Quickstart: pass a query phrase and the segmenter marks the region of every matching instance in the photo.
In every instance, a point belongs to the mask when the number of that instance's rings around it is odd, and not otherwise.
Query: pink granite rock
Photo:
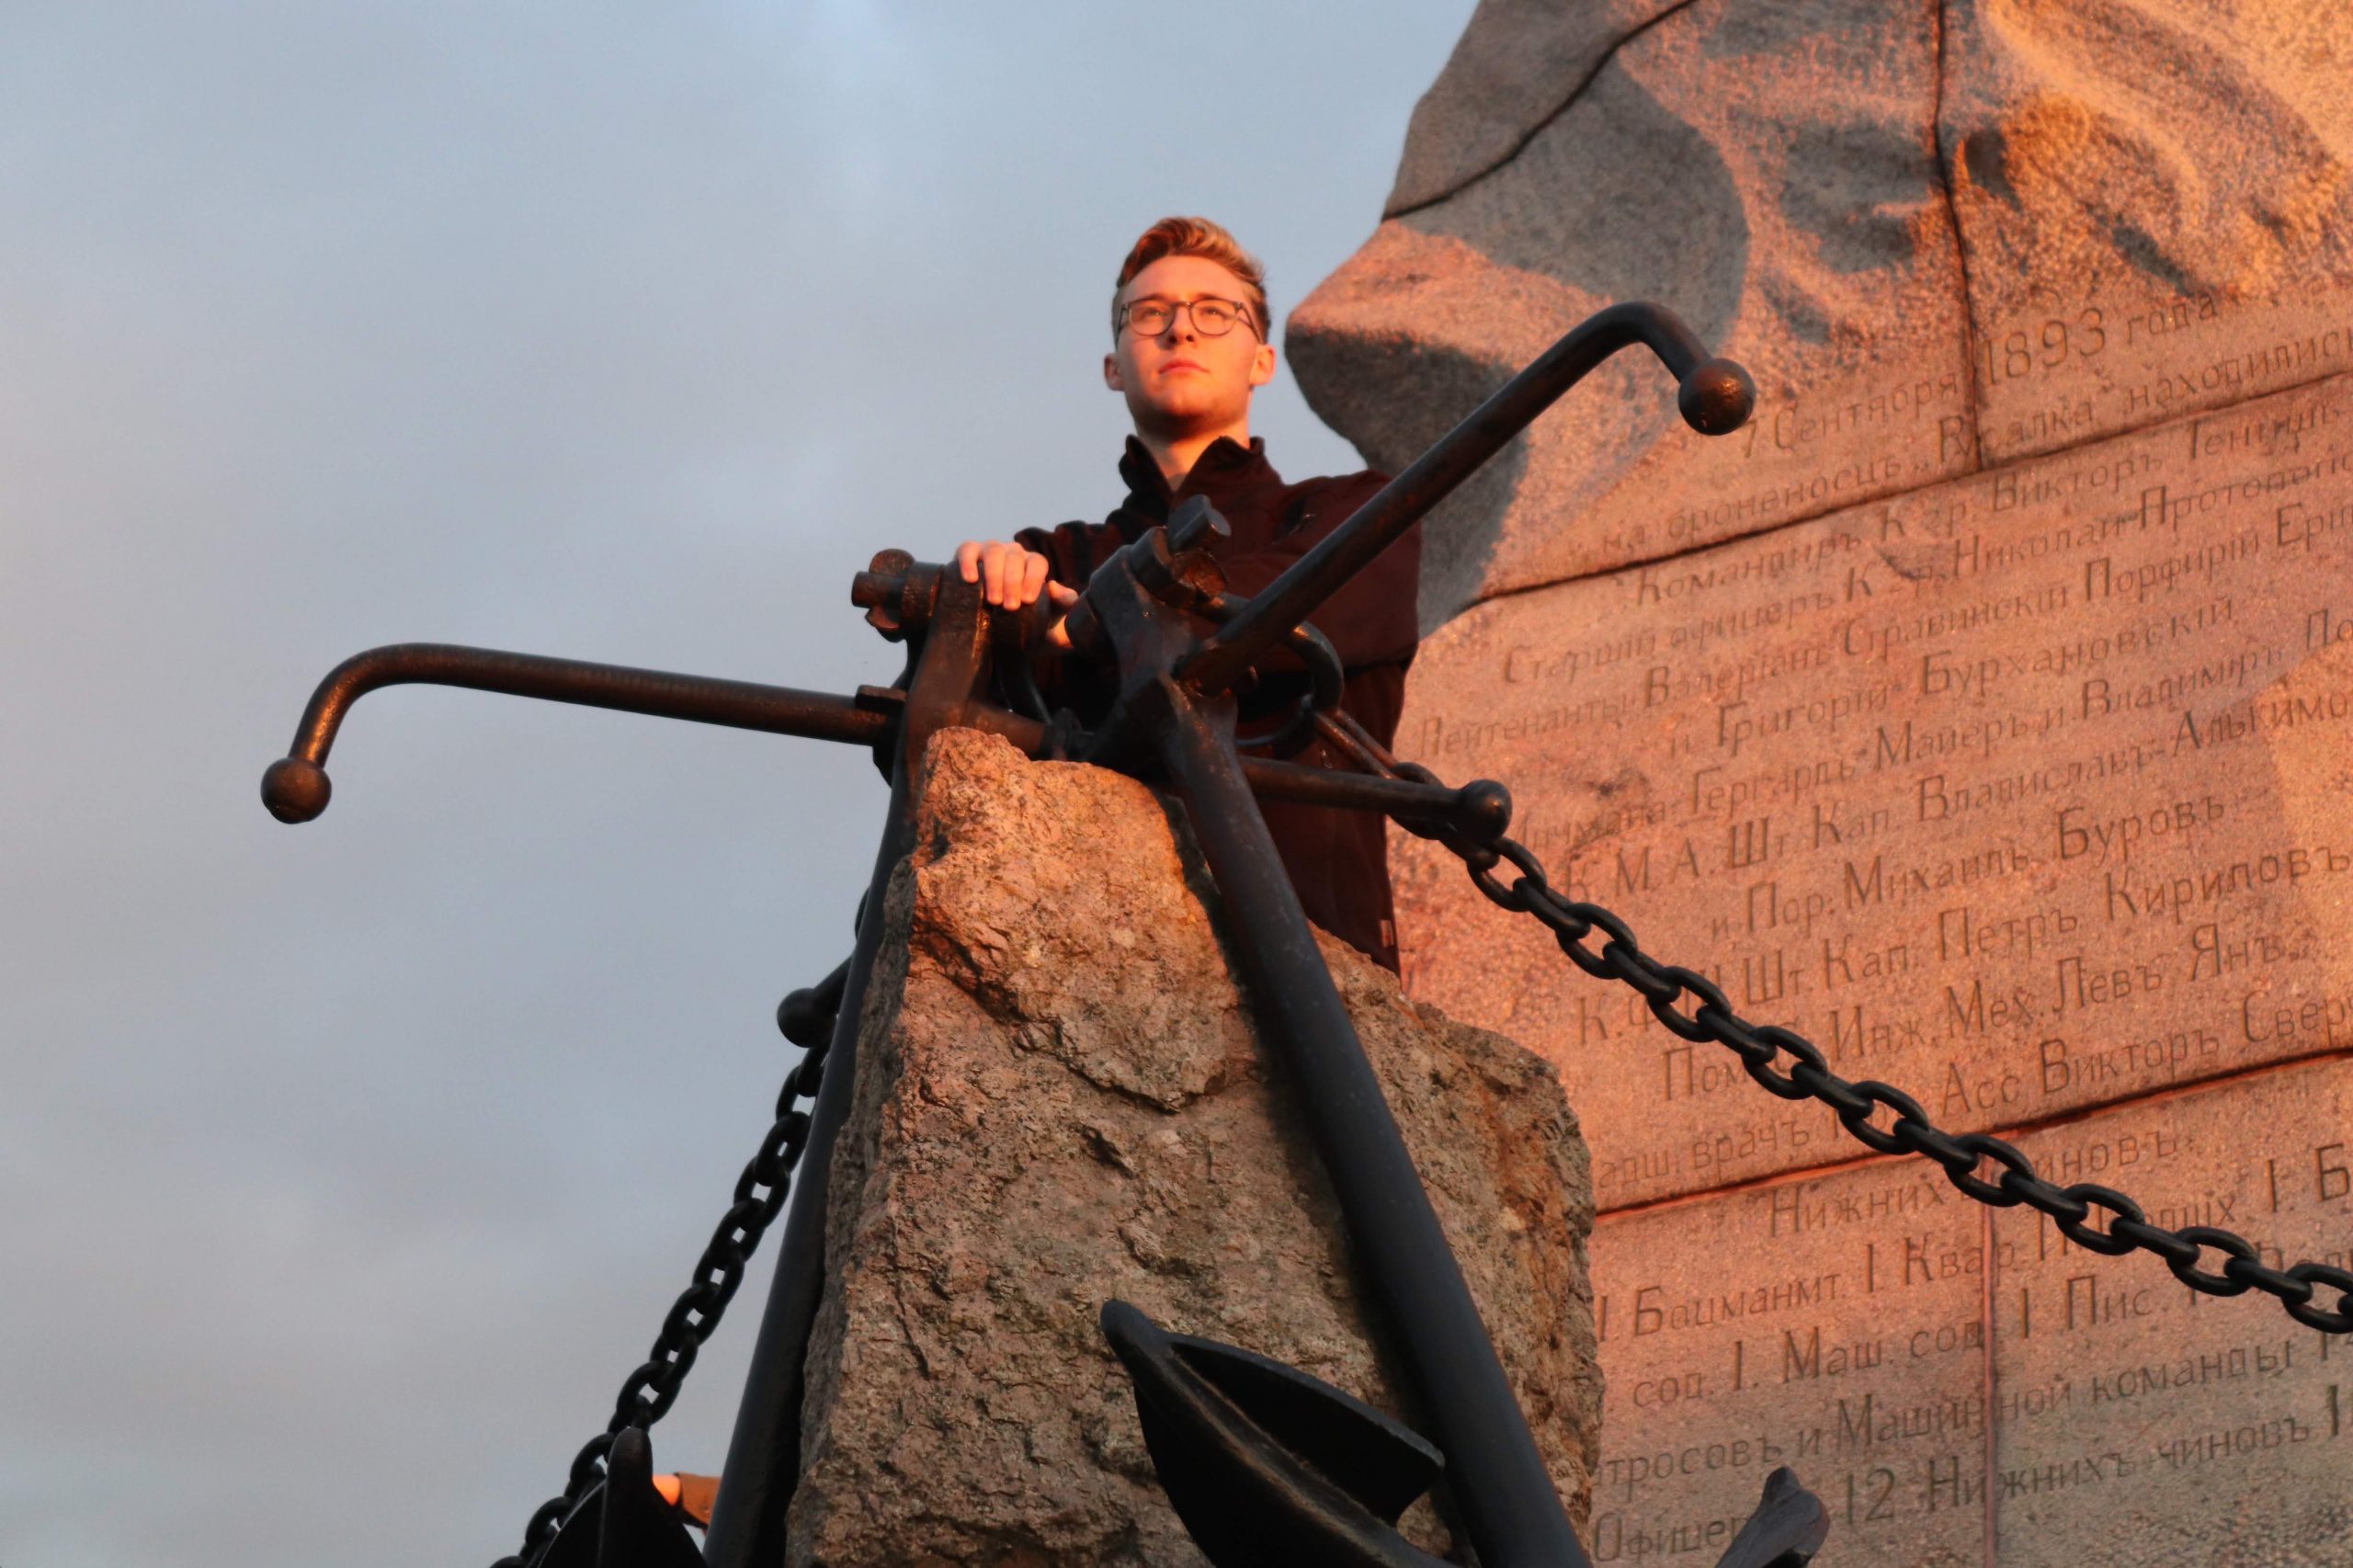
[[[1426,625],[1483,597],[1697,547],[2353,368],[2353,113],[2341,19],[2317,0],[2265,0],[2222,20],[2189,5],[1833,0],[1768,6],[1716,0],[1627,4],[1591,7],[1483,5],[1415,116],[1387,222],[1291,316],[1289,351],[1312,403],[1377,466],[1398,468],[1576,319],[1618,299],[1658,299],[1757,376],[1761,410],[1751,431],[1712,443],[1682,429],[1654,366],[1608,368],[1431,521],[1426,531]]]
[[[1666,562],[1506,597],[1472,608],[1427,640],[1409,682],[1399,749],[1454,782],[1487,776],[1513,790],[1518,835],[1542,857],[1555,883],[1624,915],[1649,951],[1714,974],[1745,1017],[1797,1028],[1849,1076],[1894,1082],[1960,1130],[2037,1119],[2353,1042],[2353,375],[2194,419],[2044,457]],[[1468,1022],[1506,1030],[1560,1063],[1593,1147],[1603,1210],[1847,1157],[1858,1148],[1820,1108],[1774,1099],[1750,1083],[1728,1051],[1669,1035],[1631,990],[1586,977],[1534,923],[1495,911],[1445,850],[1397,835],[1392,851],[1408,988]]]
[[[2268,1298],[2194,1296],[2145,1253],[2109,1259],[2073,1244],[2031,1210],[1987,1210],[1965,1203],[1925,1161],[1879,1159],[1603,1218],[1592,1245],[1608,1392],[1592,1539],[1597,1560],[1631,1560],[1636,1541],[1723,1540],[1752,1503],[1761,1470],[1785,1462],[1830,1506],[1834,1528],[1819,1562],[1935,1564],[1938,1568],[2109,1568],[2152,1564],[2341,1564],[2353,1560],[2343,1346],[2295,1324]],[[2342,1256],[2348,1203],[2342,1176],[2353,1069],[2336,1059],[2259,1071],[2226,1084],[2099,1112],[2021,1136],[2021,1149],[2044,1170],[2115,1186],[2140,1196],[2161,1225],[2220,1224],[2248,1235],[2271,1265]]]
[[[1508,160],[1586,87],[1628,38],[1688,0],[1610,0],[1596,5],[1563,6],[1541,0],[1482,0],[1438,79],[1414,111],[1400,169],[1385,213],[1393,216],[1438,201]]]
[[[1939,124],[1965,257],[1978,401],[1987,461],[2049,450],[2171,415],[2218,407],[2353,367],[2353,111],[2345,88],[2353,62],[2341,8],[2314,0],[2268,0],[2222,12],[2178,0],[2104,0],[2097,5],[1971,0],[1949,6]]]
[[[1743,360],[1759,385],[1760,415],[1752,431],[1711,442],[1676,419],[1673,384],[1646,355],[1624,354],[1592,377],[1425,528],[1425,623],[1433,623],[1477,598],[1701,544],[1963,471],[1972,461],[1960,256],[1933,153],[1938,38],[1928,8],[1868,3],[1766,6],[1696,0],[1631,34],[1507,161],[1390,222],[1291,315],[1288,352],[1312,405],[1378,465],[1393,471],[1585,314],[1623,299],[1653,299],[1677,311],[1711,345]],[[1577,81],[1593,51],[1577,45],[1552,62],[1560,81]],[[1427,141],[1444,118],[1426,110],[1415,134]],[[1443,76],[1429,104],[1456,94]],[[1479,56],[1507,52],[1495,37]]]
[[[1584,312],[1623,297],[1658,298],[1758,373],[1756,425],[1716,444],[1683,434],[1652,369],[1613,365],[1430,522],[1425,643],[1410,681],[1398,749],[1449,779],[1500,778],[1555,888],[1618,911],[1654,955],[1705,972],[1747,1019],[1795,1028],[1844,1075],[1906,1090],[1941,1127],[2009,1135],[2054,1178],[2118,1187],[2163,1223],[2242,1231],[2271,1263],[2347,1260],[2346,1056],[2353,1035],[2353,28],[2320,0],[1698,1],[1660,6],[1484,4],[1417,116],[1387,221],[1293,316],[1293,358],[1314,404],[1380,464],[1401,463]],[[1971,1205],[1927,1163],[1870,1157],[1825,1108],[1766,1095],[1726,1049],[1671,1034],[1633,992],[1579,972],[1535,923],[1496,912],[1437,846],[1392,839],[1408,990],[1559,1062],[1591,1142],[1601,1220],[1593,1243],[1611,1431],[1597,1488],[1596,1557],[1707,1562],[1779,1454],[1832,1506],[1824,1561],[1937,1564],[2353,1563],[2344,1344],[2297,1327],[2268,1300],[2194,1298],[2149,1257],[2094,1257],[2027,1212]]]

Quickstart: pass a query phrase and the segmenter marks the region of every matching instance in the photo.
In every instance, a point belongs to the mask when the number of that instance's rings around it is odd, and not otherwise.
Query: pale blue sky
[[[1124,420],[1097,376],[1110,272],[1133,233],[1167,210],[1218,215],[1263,255],[1282,312],[1373,228],[1411,110],[1470,13],[1469,0],[1347,6],[372,4],[98,4],[8,7],[0,32],[0,1566],[480,1564],[506,1551],[648,1344],[767,1119],[788,1052],[767,1022],[776,998],[839,958],[881,799],[863,757],[829,747],[443,691],[395,690],[363,702],[334,757],[335,809],[301,830],[268,821],[255,794],[313,682],[344,654],[387,640],[444,639],[843,689],[896,668],[845,601],[848,574],[881,544],[936,556],[959,537],[1105,510]],[[655,1438],[665,1464],[717,1467],[764,1271]],[[1259,427],[1286,472],[1357,467],[1283,378],[1259,402]]]

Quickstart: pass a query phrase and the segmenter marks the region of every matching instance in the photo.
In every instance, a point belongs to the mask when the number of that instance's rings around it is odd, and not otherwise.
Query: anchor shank
[[[1585,1568],[1586,1560],[1413,1162],[1255,801],[1231,741],[1232,704],[1203,705],[1176,681],[1162,677],[1162,708],[1150,727],[1217,884],[1232,931],[1231,954],[1268,1050],[1287,1067],[1336,1193],[1349,1235],[1447,1462],[1449,1483],[1481,1562],[1491,1568]]]

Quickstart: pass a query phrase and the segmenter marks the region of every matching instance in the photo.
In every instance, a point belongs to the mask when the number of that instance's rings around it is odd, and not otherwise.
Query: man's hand
[[[999,608],[1019,608],[1034,601],[1048,582],[1049,558],[1012,542],[968,540],[958,547],[954,559],[964,582],[983,584],[983,602]]]
[[[1065,612],[1079,597],[1075,591],[1048,579],[1049,558],[1012,542],[968,540],[959,546],[953,558],[964,582],[983,584],[984,603],[1016,610],[1034,602],[1043,591],[1053,609]],[[1071,645],[1059,613],[1046,633],[1050,646],[1066,649]]]
[[[656,1475],[652,1478],[655,1492],[688,1522],[699,1528],[708,1528],[719,1484],[719,1478],[688,1473]]]

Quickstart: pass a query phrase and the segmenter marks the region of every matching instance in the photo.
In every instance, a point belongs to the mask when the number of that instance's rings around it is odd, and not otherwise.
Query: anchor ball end
[[[262,800],[271,814],[282,823],[298,824],[313,820],[326,809],[331,792],[331,783],[325,771],[315,764],[290,756],[276,761],[266,770],[261,786]]]
[[[1732,433],[1745,424],[1755,404],[1755,386],[1747,372],[1737,362],[1716,357],[1698,365],[1681,383],[1678,397],[1680,414],[1692,429],[1711,436]]]
[[[825,1006],[820,997],[819,988],[805,988],[790,992],[779,1005],[777,1019],[779,1031],[789,1042],[806,1048],[813,1049],[829,1040],[836,1011]]]
[[[1481,845],[1491,845],[1509,829],[1513,808],[1508,788],[1492,779],[1474,779],[1459,790],[1457,824]]]

